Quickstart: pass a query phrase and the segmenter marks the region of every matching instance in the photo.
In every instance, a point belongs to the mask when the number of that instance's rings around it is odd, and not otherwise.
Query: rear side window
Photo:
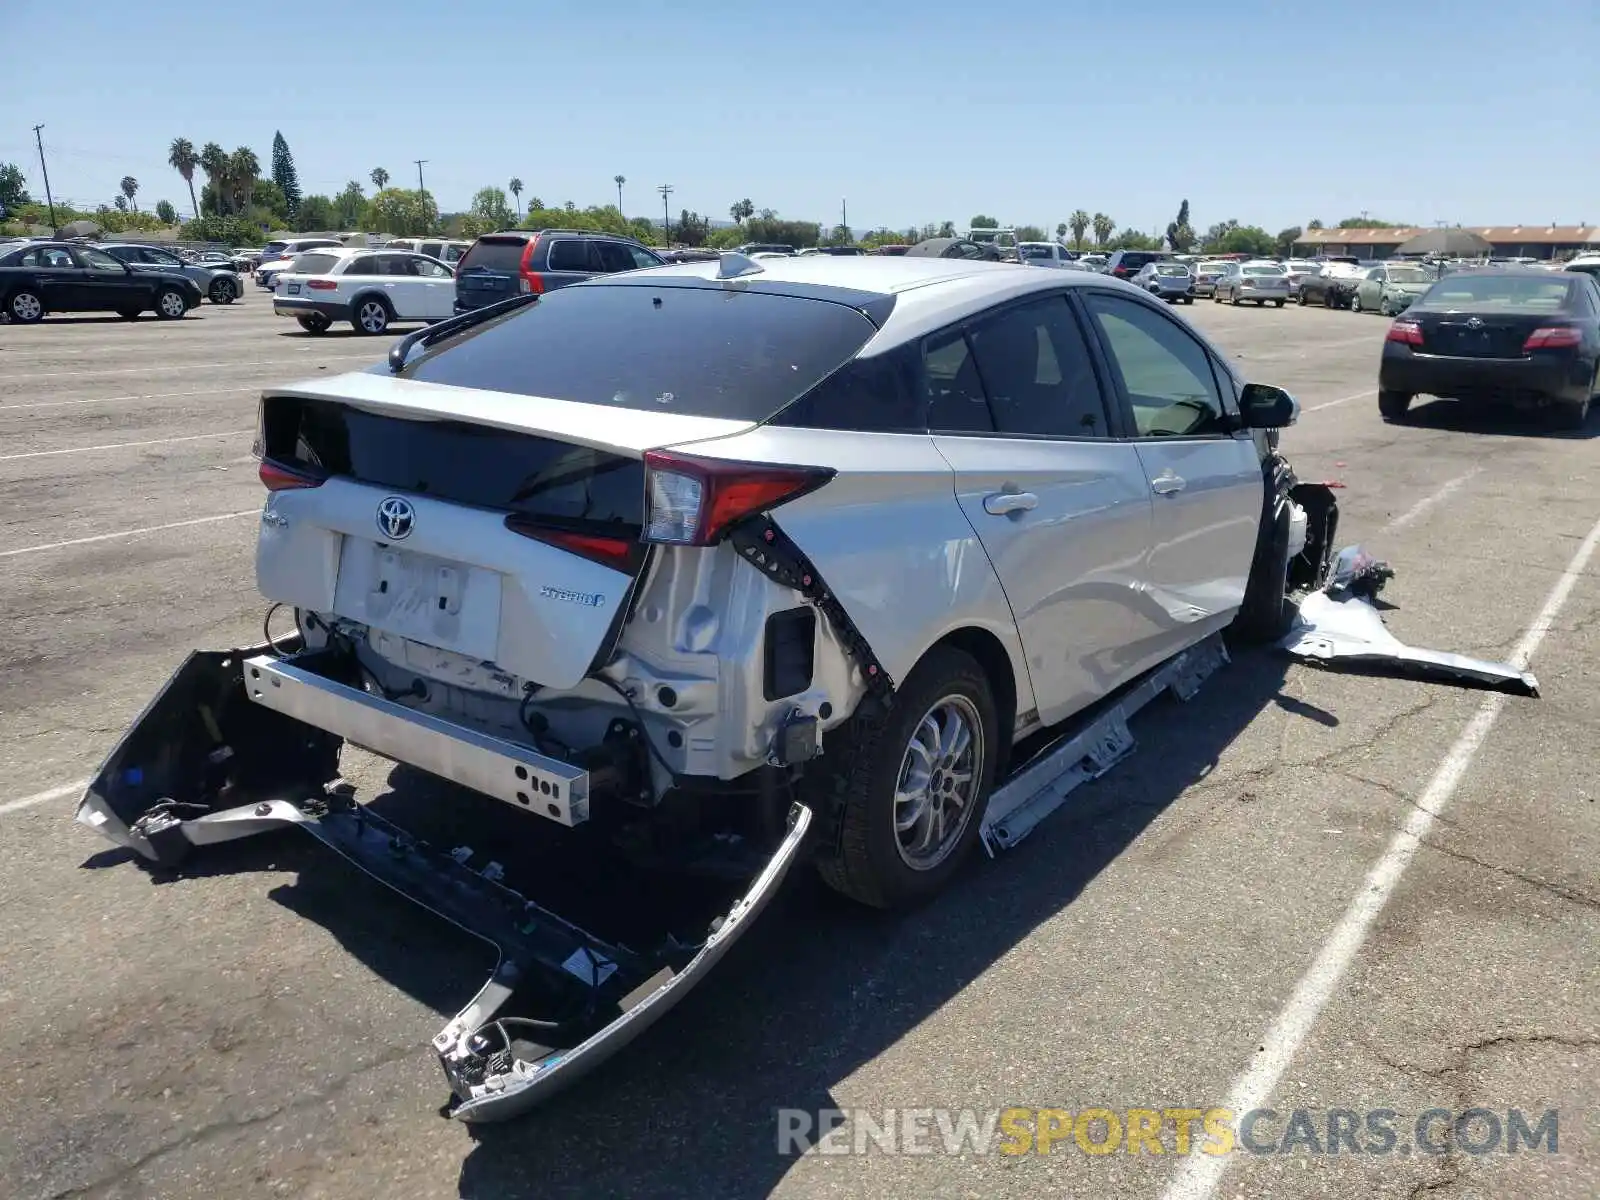
[[[971,348],[964,333],[959,331],[930,337],[923,345],[922,378],[928,409],[928,425],[931,430],[960,433],[993,431],[993,423]]]
[[[510,237],[485,237],[479,239],[468,251],[460,263],[463,269],[482,268],[490,271],[517,274],[520,269],[523,253],[527,245],[527,239]]]
[[[876,328],[857,310],[831,301],[710,287],[603,285],[556,289],[525,308],[466,332],[413,362],[402,374],[421,381],[555,398],[631,410],[660,411],[748,421],[765,421],[852,358]]]
[[[917,386],[915,348],[903,348],[891,352],[849,362],[784,411],[774,420],[777,425],[859,432],[922,432],[926,430],[925,395]]]
[[[1109,435],[1106,411],[1085,341],[1065,298],[1058,296],[1010,308],[972,328],[969,338],[996,432],[1026,436],[1104,437]]]
[[[589,253],[589,243],[579,240],[566,239],[554,241],[549,247],[546,269],[552,271],[588,271],[596,269],[591,263]],[[619,268],[605,268],[611,270]]]
[[[371,255],[364,255],[354,259],[346,269],[345,274],[355,276],[371,276],[381,274],[377,256]]]
[[[326,274],[333,266],[337,260],[335,256],[323,254],[307,253],[297,257],[293,265],[296,273],[311,274],[315,275]],[[370,261],[369,258],[358,261]]]
[[[615,272],[632,270],[642,266],[656,265],[653,259],[621,243],[609,242],[595,242],[592,249],[597,252],[603,269],[608,272]]]

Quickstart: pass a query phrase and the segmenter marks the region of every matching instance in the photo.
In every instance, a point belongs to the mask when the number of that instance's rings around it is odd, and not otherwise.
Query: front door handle
[[[1180,492],[1186,487],[1186,480],[1167,469],[1160,475],[1151,480],[1151,487],[1156,494],[1165,495]]]
[[[984,510],[991,515],[1006,515],[1032,510],[1038,505],[1038,498],[1035,494],[1026,492],[1003,491],[984,497]]]

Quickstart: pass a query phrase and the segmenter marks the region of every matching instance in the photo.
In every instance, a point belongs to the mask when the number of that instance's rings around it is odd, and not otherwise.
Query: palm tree
[[[133,176],[124,176],[120,182],[119,186],[121,193],[125,196],[130,207],[136,212],[138,211],[135,199],[136,194],[139,189],[139,182]]]
[[[169,164],[177,171],[187,184],[191,198],[191,205],[197,219],[200,214],[193,187],[193,179],[195,170],[200,163],[193,145],[186,137],[176,137],[169,148]]]
[[[244,213],[250,201],[256,181],[260,173],[260,163],[254,152],[248,148],[240,146],[228,158],[227,176],[229,185],[235,198],[235,211],[240,214]]]
[[[388,172],[384,169],[380,167],[372,170],[370,177],[375,189],[381,192],[386,186],[390,177]]]
[[[517,177],[512,177],[508,184],[508,189],[517,200],[517,213],[519,222],[521,218],[520,195],[524,187],[523,181]]]
[[[228,167],[228,158],[226,152],[216,142],[207,142],[198,156],[198,164],[205,173],[213,195],[213,202],[219,215],[225,215],[228,210],[229,198],[226,194],[225,177]]]
[[[1091,219],[1088,213],[1080,208],[1072,213],[1067,223],[1072,231],[1074,249],[1083,250],[1084,235],[1091,223]]]
[[[1065,222],[1060,222],[1056,228],[1056,235],[1058,240],[1064,240],[1069,228]]]
[[[618,192],[618,210],[622,212],[623,202],[623,186],[626,181],[625,176],[621,174],[616,174],[614,179]]]
[[[1092,224],[1097,246],[1104,247],[1111,237],[1116,228],[1116,223],[1104,213],[1096,213],[1092,219]]]

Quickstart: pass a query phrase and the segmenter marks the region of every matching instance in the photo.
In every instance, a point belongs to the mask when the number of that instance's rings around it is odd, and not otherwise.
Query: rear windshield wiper
[[[539,293],[520,293],[506,299],[448,319],[409,334],[390,348],[387,360],[391,373],[400,373],[405,366],[410,350],[417,345],[426,347],[442,339],[452,336],[494,318],[514,311],[539,299]]]

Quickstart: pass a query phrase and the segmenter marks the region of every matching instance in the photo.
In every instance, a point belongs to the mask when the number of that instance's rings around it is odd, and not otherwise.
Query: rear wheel
[[[1298,295],[1297,304],[1302,307],[1308,306],[1308,302],[1305,291],[1303,287]]]
[[[42,320],[45,313],[42,299],[37,292],[24,288],[13,293],[7,304],[6,310],[13,321],[23,324],[36,323]]]
[[[366,335],[379,335],[385,332],[391,319],[390,311],[385,301],[377,297],[368,297],[359,302],[352,318],[352,324],[358,333]]]
[[[181,319],[188,310],[188,302],[182,293],[173,288],[164,288],[155,297],[155,309],[159,318],[170,320]]]
[[[1378,394],[1378,404],[1381,416],[1387,421],[1399,421],[1405,417],[1413,398],[1411,394],[1394,391],[1380,390]]]
[[[1229,302],[1233,306],[1240,306],[1242,302],[1237,292],[1235,291],[1230,292]]]
[[[1294,617],[1294,608],[1288,600],[1290,509],[1286,504],[1260,538],[1241,607],[1230,628],[1232,635],[1243,643],[1263,643],[1279,640],[1287,633]]]
[[[296,318],[299,325],[308,333],[319,335],[327,332],[331,325],[330,319],[322,314],[307,314]]]
[[[1591,400],[1586,398],[1580,401],[1571,401],[1559,402],[1552,407],[1549,418],[1552,428],[1566,430],[1580,430],[1587,424]]]
[[[857,716],[841,731],[845,745],[823,759],[833,770],[815,778],[829,792],[818,801],[839,811],[840,841],[817,862],[824,881],[844,895],[875,908],[907,908],[930,899],[947,885],[971,850],[989,797],[1000,742],[996,708],[987,676],[970,654],[945,645],[932,650],[907,677],[887,715]]]
[[[1363,310],[1359,291],[1353,291],[1350,296],[1348,306],[1352,312],[1361,313]]]

